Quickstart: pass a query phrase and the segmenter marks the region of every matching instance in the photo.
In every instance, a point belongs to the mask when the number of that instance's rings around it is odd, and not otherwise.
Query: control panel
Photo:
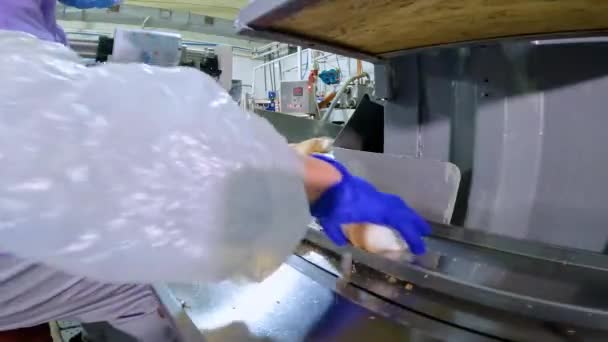
[[[285,81],[281,82],[280,97],[280,111],[284,113],[303,113],[316,115],[317,111],[315,100],[314,90],[308,87],[308,81],[304,80],[305,81]]]

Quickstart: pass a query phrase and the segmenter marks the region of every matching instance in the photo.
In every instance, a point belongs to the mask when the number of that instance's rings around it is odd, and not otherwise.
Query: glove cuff
[[[311,157],[321,160],[330,164],[336,168],[341,174],[344,177],[348,177],[351,175],[350,174],[346,167],[334,159],[322,154],[311,154]]]
[[[313,154],[312,157],[321,160],[330,164],[334,167],[341,173],[342,177],[341,181],[335,184],[322,193],[320,197],[315,202],[310,205],[310,209],[311,215],[319,219],[330,215],[331,212],[335,206],[336,201],[339,197],[339,194],[342,190],[342,186],[346,179],[350,178],[351,176],[345,166],[333,159],[319,154]]]

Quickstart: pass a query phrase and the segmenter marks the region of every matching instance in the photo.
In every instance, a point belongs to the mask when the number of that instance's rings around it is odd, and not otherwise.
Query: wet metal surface
[[[571,340],[606,341],[604,298],[595,284],[604,284],[602,269],[573,264],[564,265],[550,260],[549,256],[563,255],[576,260],[595,260],[583,252],[544,245],[520,247],[515,254],[499,249],[510,243],[493,241],[482,235],[474,238],[475,244],[458,243],[459,234],[442,233],[440,228],[436,237],[428,239],[430,252],[421,258],[408,255],[376,256],[350,248],[336,248],[320,232],[311,230],[296,252],[277,272],[260,284],[237,284],[233,283],[177,285],[169,285],[170,291],[181,302],[188,317],[209,341],[302,341],[307,340],[364,341],[379,337],[385,340],[502,340],[567,341]]]
[[[417,341],[447,340],[454,341],[483,341],[492,339],[411,312],[350,285],[341,283],[337,278],[297,256],[293,256],[277,272],[260,284],[244,284],[224,283],[209,285],[169,285],[175,297],[184,302],[186,313],[209,341],[307,341],[314,340],[351,341],[388,340]]]
[[[183,304],[187,316],[209,341],[299,341],[308,340],[363,341],[377,336],[387,340],[501,340],[568,341],[572,340],[607,341],[606,321],[608,306],[602,291],[608,284],[601,258],[587,252],[528,242],[524,244],[479,232],[449,231],[449,226],[435,225],[434,236],[428,239],[429,253],[419,258],[407,254],[381,256],[369,254],[349,247],[339,248],[333,245],[318,231],[310,230],[295,254],[277,272],[260,284],[219,283],[215,284],[169,285],[171,292]],[[460,241],[464,237],[472,242]]]
[[[352,254],[355,263],[377,271],[380,275],[374,276],[388,275],[400,280],[406,280],[419,287],[490,308],[498,308],[505,312],[546,322],[557,322],[605,330],[608,325],[608,302],[602,291],[608,284],[608,273],[604,270],[528,256],[434,237],[428,239],[429,252],[422,258],[415,258],[407,255],[382,257],[351,248],[337,248],[327,241],[319,232],[309,231],[307,241],[321,248],[323,256],[330,251],[339,256],[347,252]],[[588,253],[583,251],[567,251],[572,256]],[[360,280],[366,284],[372,276],[367,276]],[[323,267],[319,260],[310,260]],[[361,285],[369,289],[369,285]],[[298,253],[302,254],[301,247]]]

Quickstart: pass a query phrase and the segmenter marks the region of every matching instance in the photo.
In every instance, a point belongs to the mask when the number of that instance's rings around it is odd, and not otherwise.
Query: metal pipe
[[[347,69],[348,75],[351,75],[351,58],[349,57],[347,57]]]
[[[316,61],[323,59],[326,59],[332,56],[337,56],[336,54],[330,53],[326,53],[328,54],[323,54],[316,57],[315,56],[313,60]]]
[[[252,97],[255,98],[255,87],[256,81],[255,83],[256,75],[256,69],[254,68],[252,72],[252,83],[251,88],[252,86]]]
[[[256,69],[264,68],[264,74],[266,78],[266,76],[265,67],[281,60],[289,58],[294,56],[297,52],[296,53],[284,56],[268,62],[266,62],[255,67],[254,66],[253,75],[255,80]],[[306,49],[301,52],[304,52],[311,53],[311,49]],[[255,86],[252,91],[255,95]],[[252,81],[252,84],[255,85],[255,81]]]
[[[275,53],[275,51],[278,55],[279,51],[277,48],[276,50],[272,50],[265,52],[261,54],[257,54],[255,51],[252,57],[254,59],[259,59],[264,58]]]
[[[269,67],[269,71],[271,79],[271,91],[275,91],[276,90],[275,83],[275,65],[274,63],[270,66]]]
[[[266,62],[255,67],[256,68],[260,68],[264,66],[266,66],[287,58],[292,57],[298,53],[296,52],[297,53],[290,54],[273,60],[268,62]],[[302,50],[305,51],[310,49],[305,49],[307,50]]]
[[[269,54],[274,52],[274,51],[279,44],[275,43],[277,42],[273,42],[263,46],[255,48],[254,49],[255,58],[260,58],[264,57]],[[264,51],[267,50],[269,51]]]
[[[369,74],[365,73],[367,72],[362,72],[361,74],[353,76],[346,81],[339,90],[336,95],[330,106],[321,119],[321,121],[328,121],[333,110],[339,101],[341,96],[342,96],[348,85],[354,81],[361,78],[366,77],[370,80]]]
[[[257,53],[258,52],[261,51],[266,50],[273,47],[273,46],[277,44],[276,42],[272,42],[262,46],[255,49]]]
[[[266,72],[266,65],[264,65],[264,70],[263,68],[264,74],[264,84],[265,86],[264,93],[265,95],[268,91],[267,77]]]
[[[145,29],[145,26],[150,19],[152,17],[148,16],[147,16],[143,21],[141,25],[141,28],[144,29]]]
[[[298,79],[301,80],[302,80],[302,58],[301,54],[302,50],[300,46],[298,46],[297,49],[297,61]]]

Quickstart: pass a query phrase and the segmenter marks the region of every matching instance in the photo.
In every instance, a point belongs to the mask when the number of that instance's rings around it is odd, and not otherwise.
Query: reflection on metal
[[[442,239],[456,243],[461,243],[499,251],[507,251],[512,254],[520,255],[530,257],[541,260],[545,260],[557,263],[608,272],[608,255],[567,248],[528,240],[517,239],[490,233],[458,227],[438,224],[433,225],[433,238]]]
[[[330,252],[337,256],[347,252],[352,254],[357,269],[364,267],[387,276],[411,283],[416,287],[457,298],[466,302],[470,305],[479,305],[488,310],[496,310],[503,314],[523,316],[543,322],[554,322],[564,325],[571,325],[595,329],[606,329],[608,325],[608,298],[602,292],[608,285],[608,271],[595,269],[558,261],[552,261],[542,255],[536,255],[535,252],[544,252],[552,248],[539,244],[536,249],[531,248],[527,256],[519,254],[522,250],[517,250],[513,253],[508,249],[486,248],[464,242],[454,242],[433,236],[427,240],[430,252],[422,258],[415,258],[411,264],[412,255],[392,255],[385,257],[369,254],[353,248],[337,248],[319,232],[310,230],[305,240],[321,249],[323,254]],[[580,251],[569,251],[569,255],[584,255],[589,253]],[[487,234],[477,232],[480,236],[472,240],[483,240]],[[608,337],[608,331],[604,331],[604,336]],[[364,282],[369,277],[363,277]]]
[[[377,340],[426,341],[431,340],[470,341],[486,341],[492,339],[414,313],[349,284],[339,285],[335,276],[296,256],[292,256],[286,263],[261,284],[240,284],[224,282],[216,284],[168,285],[176,297],[185,300],[189,306],[185,311],[208,341],[362,341]]]
[[[522,318],[502,312],[498,310],[463,301],[450,296],[430,290],[413,283],[408,279],[399,279],[391,274],[375,270],[357,260],[348,277],[351,285],[365,290],[386,301],[398,304],[406,310],[422,314],[437,320],[449,323],[462,329],[467,329],[498,338],[519,341],[562,341],[556,336],[540,322],[536,322],[526,318]],[[343,277],[341,273],[337,271],[336,265],[340,264],[343,253],[333,253],[312,243],[305,243],[298,248],[297,255],[338,277]],[[452,337],[445,340],[453,341]],[[409,261],[403,259],[404,263]]]
[[[154,289],[159,299],[163,305],[166,313],[171,317],[173,325],[180,338],[180,342],[197,342],[201,341],[202,337],[201,333],[192,321],[184,309],[190,306],[182,299],[175,298],[173,291],[166,284],[158,284],[154,285]]]
[[[344,164],[352,173],[369,181],[380,190],[397,195],[407,202],[412,208],[429,220],[445,223],[449,223],[451,219],[460,181],[460,172],[457,166],[451,163],[442,161],[351,150],[335,147],[333,151],[336,159]]]
[[[69,45],[71,49],[75,51],[83,58],[94,59],[97,57],[98,45],[99,45],[98,40],[82,39],[74,39],[69,39]]]
[[[516,43],[496,43],[488,45],[436,50],[392,60],[394,81],[399,85],[394,97],[385,106],[385,152],[412,155],[453,162],[460,167],[463,179],[452,223],[512,237],[532,240],[601,252],[608,243],[607,214],[605,200],[608,187],[605,176],[608,171],[608,156],[599,142],[606,138],[605,94],[608,87],[608,67],[604,61],[608,58],[608,44],[603,42],[586,42],[551,45],[536,45],[524,41]],[[572,59],[578,61],[574,67],[567,67]]]
[[[278,112],[272,112],[256,109],[255,113],[267,119],[275,128],[279,133],[286,137],[289,143],[294,143],[299,142],[316,137],[324,137],[335,138],[342,128],[342,126],[311,119],[299,117]]]
[[[608,282],[607,271],[575,264],[566,264],[549,260],[558,253],[576,260],[589,260],[590,253],[537,244],[510,250],[511,242],[480,232],[466,232],[471,240],[484,243],[470,244],[459,240],[464,232],[459,228],[434,225],[434,236],[428,239],[429,253],[419,258],[407,254],[379,256],[348,247],[336,247],[319,232],[311,229],[294,255],[270,277],[258,284],[224,282],[212,284],[169,284],[171,296],[160,296],[163,301],[173,298],[172,316],[186,315],[208,340],[298,341],[307,340],[364,341],[373,336],[382,336],[384,340],[421,340],[434,339],[454,341],[499,340],[562,341],[573,335],[582,340],[602,341],[608,338],[607,324],[608,304],[601,299]],[[185,323],[181,322],[180,330],[191,331]],[[344,270],[345,259],[353,265]],[[187,304],[181,310],[178,300]]]

